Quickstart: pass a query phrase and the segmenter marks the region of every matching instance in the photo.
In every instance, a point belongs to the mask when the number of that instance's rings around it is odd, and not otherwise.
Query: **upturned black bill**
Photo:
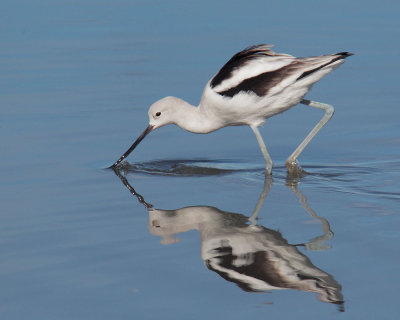
[[[126,152],[111,166],[108,168],[114,168],[120,164],[136,147],[153,129],[153,126],[151,125],[150,124],[136,140]]]

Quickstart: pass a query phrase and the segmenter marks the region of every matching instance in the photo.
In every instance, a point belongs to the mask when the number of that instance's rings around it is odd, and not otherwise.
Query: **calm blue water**
[[[394,1],[276,2],[200,1],[24,1],[4,1],[0,13],[0,148],[1,152],[0,207],[0,315],[2,319],[205,319],[257,317],[311,319],[394,319],[398,315],[400,215],[400,147],[398,83],[400,79],[399,4]],[[131,165],[117,175],[107,169],[147,126],[147,107],[165,95],[175,95],[197,105],[205,83],[234,52],[254,43],[274,43],[276,51],[301,56],[347,51],[356,53],[342,66],[314,87],[308,98],[335,105],[335,115],[299,158],[308,175],[296,180],[286,178],[285,159],[323,114],[302,105],[269,120],[261,132],[276,165],[272,180],[264,182],[263,160],[252,131],[245,127],[227,128],[208,135],[189,134],[176,127],[166,127],[152,133],[128,159]],[[248,218],[259,207],[257,227],[249,223]],[[269,280],[270,286],[255,280],[257,276]],[[244,268],[244,261],[254,261],[253,268]],[[148,210],[143,202],[154,206]]]

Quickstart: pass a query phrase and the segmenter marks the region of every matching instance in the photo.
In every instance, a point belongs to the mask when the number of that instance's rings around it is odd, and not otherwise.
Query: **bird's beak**
[[[148,125],[148,126],[125,153],[111,166],[108,168],[114,168],[120,164],[136,147],[154,128],[154,126],[152,125]]]

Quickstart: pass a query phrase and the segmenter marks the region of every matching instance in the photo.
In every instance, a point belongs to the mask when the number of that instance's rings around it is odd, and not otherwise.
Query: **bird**
[[[286,160],[286,166],[289,172],[300,168],[297,159],[300,154],[318,132],[333,115],[334,109],[332,105],[311,100],[303,99],[315,83],[343,63],[345,59],[353,54],[349,52],[342,52],[324,55],[298,58],[288,54],[274,52],[270,48],[274,45],[259,44],[250,46],[235,54],[208,82],[203,91],[200,103],[197,107],[179,98],[170,96],[161,99],[152,104],[148,110],[149,124],[143,132],[130,147],[110,168],[115,168],[128,156],[149,133],[165,125],[174,124],[187,131],[202,134],[209,133],[228,126],[239,126],[246,125],[250,127],[255,135],[265,161],[265,174],[272,174],[273,162],[258,128],[264,124],[268,118],[281,113],[300,103],[324,110],[324,115],[321,119],[294,151]]]

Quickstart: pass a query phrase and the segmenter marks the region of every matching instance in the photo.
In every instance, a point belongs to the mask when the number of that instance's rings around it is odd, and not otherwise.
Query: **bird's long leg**
[[[250,127],[253,131],[256,137],[265,161],[266,174],[269,174],[269,176],[272,172],[273,163],[271,158],[268,152],[264,142],[260,133],[257,127],[255,126],[250,126]]]
[[[300,144],[288,158],[286,161],[286,166],[289,172],[292,172],[300,169],[297,163],[297,159],[300,154],[313,138],[319,131],[329,120],[332,116],[334,112],[334,107],[331,105],[309,100],[303,99],[302,98],[301,103],[309,106],[321,109],[325,111],[325,113],[321,120],[317,124]]]
[[[253,226],[257,225],[257,221],[259,212],[271,188],[272,183],[273,181],[272,176],[268,175],[266,175],[264,181],[263,191],[262,192],[255,207],[251,216],[249,218],[250,223],[251,221],[251,226]]]

